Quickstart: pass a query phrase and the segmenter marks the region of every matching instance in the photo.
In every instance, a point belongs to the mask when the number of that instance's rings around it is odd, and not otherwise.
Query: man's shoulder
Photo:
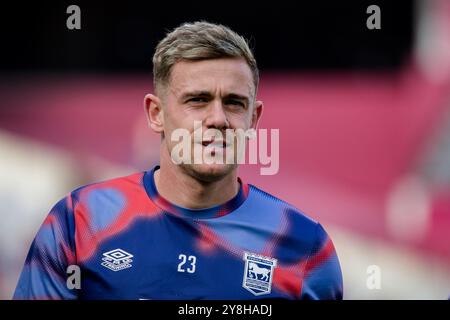
[[[275,208],[279,211],[282,211],[291,221],[297,225],[301,225],[303,229],[306,228],[314,229],[314,230],[318,227],[319,223],[302,210],[290,203],[276,196],[253,185],[249,184],[249,187],[252,201],[260,203],[261,207]]]
[[[145,195],[145,190],[143,186],[143,177],[146,172],[137,172],[135,173],[103,180],[80,186],[69,193],[67,197],[74,207],[82,205],[85,208],[89,208],[93,209],[108,205],[117,206],[121,204],[125,204],[127,201],[140,196]]]
[[[149,211],[147,194],[142,182],[145,172],[139,172],[127,175],[96,182],[78,187],[67,196],[67,202],[75,223],[88,240],[97,232],[106,230],[117,223],[122,216],[124,224],[120,226],[122,228],[136,216]]]
[[[71,193],[72,196],[76,196],[81,193],[99,190],[115,189],[119,191],[121,190],[125,191],[128,189],[138,188],[142,186],[142,180],[145,172],[136,172],[131,174],[125,175],[103,180],[96,181],[88,184],[82,185],[73,190]]]
[[[267,223],[268,221],[276,228],[279,239],[285,239],[280,241],[281,247],[287,247],[291,248],[284,258],[291,257],[292,252],[301,252],[306,256],[315,254],[324,250],[324,255],[332,254],[333,250],[331,239],[321,223],[314,219],[294,205],[252,185],[249,185],[249,198],[250,202],[247,208],[251,208],[252,214],[258,214],[257,223]]]

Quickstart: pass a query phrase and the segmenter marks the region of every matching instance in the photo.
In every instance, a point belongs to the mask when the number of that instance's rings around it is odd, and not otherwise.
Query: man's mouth
[[[226,141],[218,141],[215,140],[211,141],[202,141],[202,145],[206,147],[207,146],[209,146],[213,148],[226,148],[227,146],[227,145]]]

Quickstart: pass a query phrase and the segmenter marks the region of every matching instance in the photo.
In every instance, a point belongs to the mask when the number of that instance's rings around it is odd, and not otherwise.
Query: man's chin
[[[187,172],[196,179],[200,181],[208,182],[212,182],[217,181],[222,179],[228,175],[238,166],[234,164],[191,164],[187,165],[182,165]]]

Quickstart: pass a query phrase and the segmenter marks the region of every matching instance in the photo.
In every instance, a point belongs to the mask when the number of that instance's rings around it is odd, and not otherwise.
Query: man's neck
[[[185,172],[183,168],[172,163],[162,162],[159,170],[155,171],[154,176],[155,184],[158,192],[163,198],[176,205],[191,209],[199,209],[206,208],[222,204],[236,196],[240,187],[237,178],[237,170],[232,171],[231,173],[218,181],[210,182],[206,182],[200,181]]]

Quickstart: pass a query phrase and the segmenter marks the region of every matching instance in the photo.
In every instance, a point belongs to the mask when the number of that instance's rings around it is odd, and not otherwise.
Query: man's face
[[[163,143],[166,145],[169,156],[178,141],[172,141],[171,137],[173,132],[178,129],[187,129],[191,136],[192,155],[195,148],[201,148],[202,152],[208,152],[215,156],[223,159],[222,163],[207,164],[203,162],[199,164],[181,164],[182,168],[189,174],[202,181],[215,181],[227,175],[237,167],[235,160],[231,165],[225,162],[227,152],[236,151],[233,141],[226,141],[225,129],[243,129],[256,128],[257,122],[261,113],[262,103],[255,100],[255,90],[252,73],[244,59],[229,58],[195,61],[181,61],[172,66],[170,81],[160,98],[163,112],[161,119],[164,133]],[[201,121],[202,133],[199,140],[194,139],[194,127],[194,121]],[[223,145],[220,138],[205,135],[206,129],[216,129],[221,131],[224,143]],[[214,144],[208,145],[214,140]]]

